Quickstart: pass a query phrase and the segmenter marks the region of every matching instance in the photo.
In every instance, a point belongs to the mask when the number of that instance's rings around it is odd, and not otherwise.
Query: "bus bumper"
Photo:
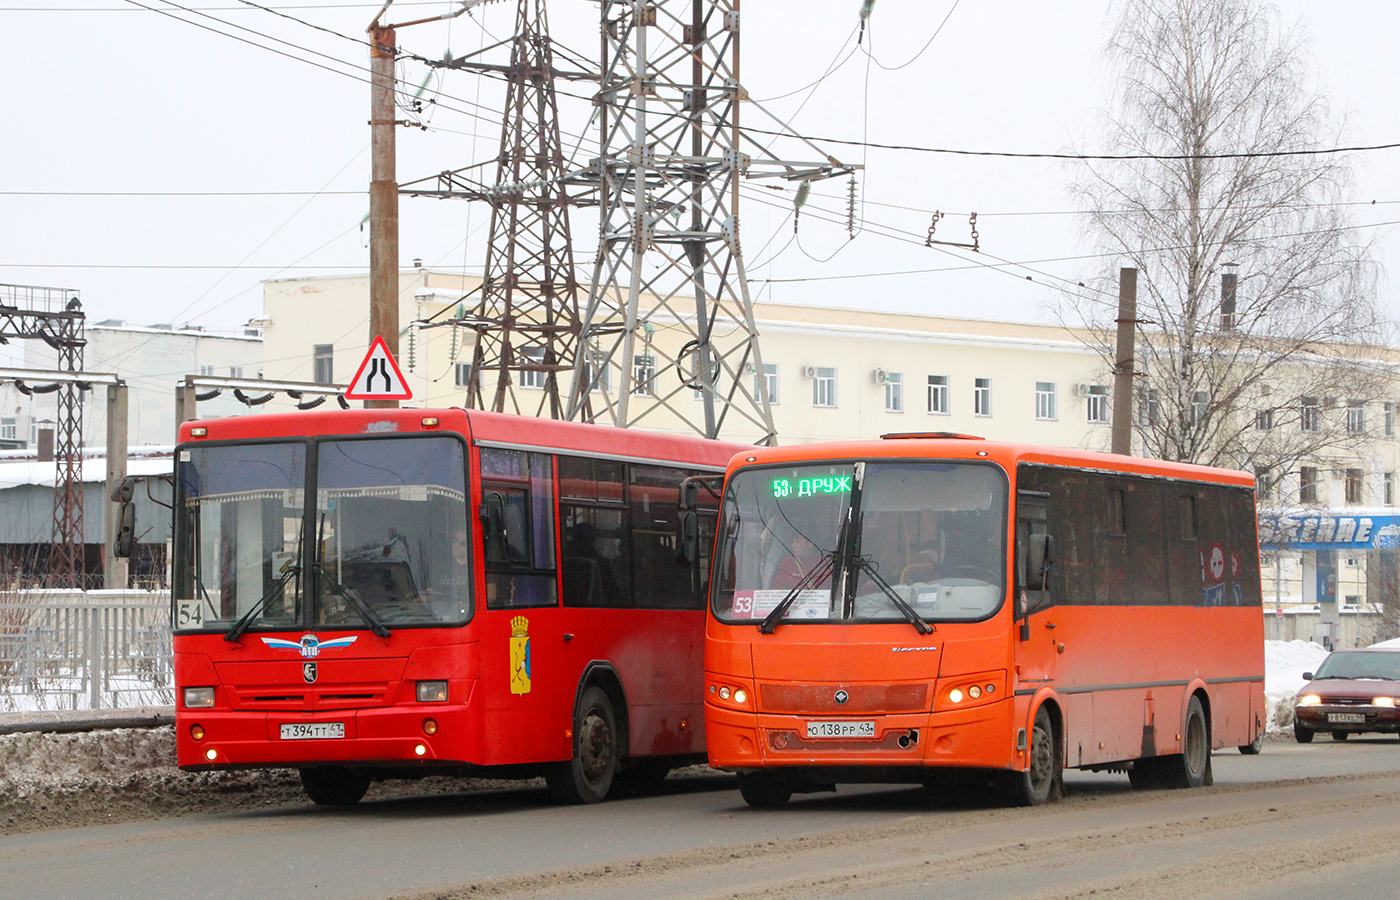
[[[706,734],[710,765],[723,769],[750,770],[770,767],[853,766],[891,767],[898,766],[1022,769],[1025,765],[1024,753],[1015,750],[1014,702],[1007,699],[964,709],[926,713],[864,716],[858,719],[875,723],[873,738],[807,738],[807,721],[832,721],[832,716],[802,716],[746,713],[710,705],[706,707]]]
[[[478,730],[466,706],[420,706],[309,712],[279,711],[180,710],[176,717],[177,764],[181,769],[196,770],[354,763],[371,765],[422,762],[471,762],[479,758],[477,742]],[[344,737],[283,738],[283,725],[342,726]],[[314,729],[292,729],[303,734]]]

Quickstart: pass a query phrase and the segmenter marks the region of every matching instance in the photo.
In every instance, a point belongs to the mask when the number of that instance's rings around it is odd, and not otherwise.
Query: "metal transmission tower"
[[[777,178],[801,182],[847,174],[854,170],[808,143],[822,162],[782,161],[739,130],[739,107],[751,102],[739,79],[740,0],[601,0],[602,66],[597,99],[601,155],[590,169],[570,174],[570,182],[597,184],[602,226],[594,276],[584,313],[568,416],[628,427],[664,409],[707,437],[718,437],[731,410],[769,442],[775,438],[766,380],[759,347],[739,235],[739,187],[742,179]],[[597,414],[589,414],[586,401],[595,394],[602,397]]]
[[[581,202],[569,196],[562,183],[565,168],[559,129],[553,47],[548,31],[545,0],[519,0],[509,65],[490,64],[464,57],[431,65],[504,75],[507,87],[494,184],[476,183],[468,174],[475,166],[404,185],[402,193],[421,196],[453,197],[486,201],[492,209],[485,274],[477,297],[467,297],[465,316],[433,324],[470,327],[476,336],[466,403],[469,407],[563,418],[564,403],[559,384],[573,370],[580,325],[578,296],[581,291],[574,265],[568,208]],[[569,72],[558,77],[597,79],[584,73]],[[419,187],[435,181],[436,188]]]
[[[50,573],[71,584],[77,584],[84,571],[83,484],[82,479],[82,392],[92,385],[75,381],[60,381],[53,386],[57,396],[56,434],[54,453],[57,466],[53,513],[52,549],[49,562]],[[64,289],[0,284],[0,343],[8,343],[8,338],[41,339],[58,353],[58,370],[70,373],[83,371],[83,357],[85,316],[76,292]]]

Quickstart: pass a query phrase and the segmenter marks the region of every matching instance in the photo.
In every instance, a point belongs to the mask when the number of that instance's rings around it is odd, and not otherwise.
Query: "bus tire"
[[[783,807],[788,803],[793,793],[791,786],[783,776],[768,772],[741,773],[737,777],[740,794],[749,806],[762,809],[774,809]]]
[[[1030,763],[1026,771],[1011,773],[1011,791],[1014,802],[1021,806],[1039,806],[1053,799],[1058,800],[1062,792],[1061,788],[1063,763],[1049,710],[1043,704],[1037,711],[1031,735],[1029,751]]]
[[[1311,743],[1315,732],[1303,725],[1295,719],[1293,727],[1295,739],[1298,743]]]
[[[575,712],[573,750],[571,761],[554,765],[546,775],[546,781],[552,795],[561,802],[591,804],[604,800],[608,794],[618,767],[618,739],[615,714],[609,696],[598,686],[588,686],[582,694]]]
[[[316,805],[339,806],[349,806],[358,803],[364,796],[371,782],[370,776],[366,773],[336,766],[301,768],[299,772],[304,792]]]
[[[1171,788],[1196,788],[1211,783],[1211,747],[1209,729],[1200,698],[1193,695],[1188,704],[1183,730],[1182,753],[1163,757],[1164,786]]]

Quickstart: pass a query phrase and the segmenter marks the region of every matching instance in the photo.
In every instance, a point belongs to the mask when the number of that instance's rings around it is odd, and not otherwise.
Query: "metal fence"
[[[106,709],[173,704],[173,665],[168,592],[121,591],[0,591],[0,711],[75,709]]]

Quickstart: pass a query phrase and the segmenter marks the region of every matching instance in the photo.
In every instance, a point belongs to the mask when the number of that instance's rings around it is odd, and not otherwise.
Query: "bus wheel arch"
[[[1037,806],[1061,799],[1064,795],[1063,778],[1064,756],[1064,724],[1059,706],[1053,699],[1045,698],[1036,705],[1027,734],[1027,768],[1008,773],[1010,792],[1015,803],[1022,806]]]
[[[1211,763],[1212,740],[1209,694],[1202,686],[1188,694],[1181,722],[1181,753],[1167,758],[1166,781],[1168,787],[1193,788],[1212,785],[1213,773]]]
[[[559,801],[569,803],[597,803],[607,797],[628,746],[628,719],[625,695],[615,669],[607,663],[591,663],[580,678],[572,718],[572,735],[570,760],[552,765],[546,772],[546,781],[551,794]]]

